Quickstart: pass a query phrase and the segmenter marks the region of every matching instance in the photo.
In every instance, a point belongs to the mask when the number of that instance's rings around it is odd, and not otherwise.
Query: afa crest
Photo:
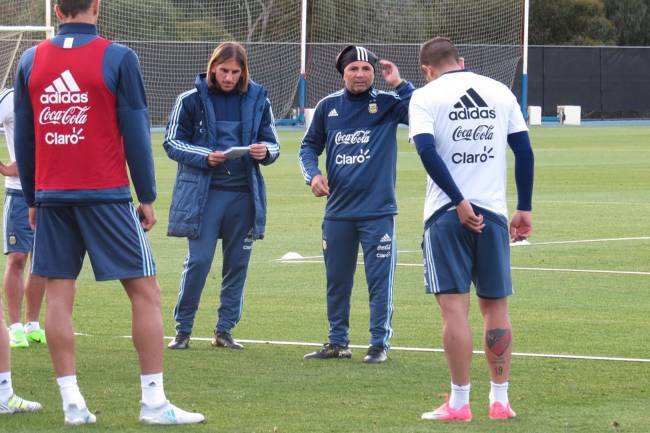
[[[12,234],[11,236],[10,234],[8,241],[9,245],[16,245],[17,241],[16,236]]]
[[[368,105],[368,111],[370,114],[374,114],[378,112],[378,108],[377,104],[373,102]]]

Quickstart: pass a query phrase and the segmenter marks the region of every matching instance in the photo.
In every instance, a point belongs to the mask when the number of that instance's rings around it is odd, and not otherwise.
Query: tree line
[[[650,45],[650,0],[530,0],[529,44],[538,45],[602,45],[645,46]]]

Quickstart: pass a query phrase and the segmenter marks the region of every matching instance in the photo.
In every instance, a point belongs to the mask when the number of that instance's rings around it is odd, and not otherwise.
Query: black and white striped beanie
[[[361,61],[368,62],[375,70],[375,65],[378,59],[378,57],[371,51],[361,46],[349,45],[342,50],[338,55],[336,59],[336,68],[342,76],[346,66],[351,63],[357,61]]]

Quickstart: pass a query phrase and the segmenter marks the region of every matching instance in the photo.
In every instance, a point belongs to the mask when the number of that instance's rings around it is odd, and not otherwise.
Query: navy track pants
[[[349,341],[350,298],[356,268],[359,243],[362,247],[369,295],[370,317],[370,345],[389,348],[389,341],[393,333],[391,325],[393,310],[393,284],[396,259],[395,225],[394,215],[362,220],[323,220],[323,249],[325,261],[327,282],[327,313],[330,326],[329,341],[334,344],[347,345]]]
[[[189,250],[181,276],[178,300],[174,312],[177,332],[191,332],[202,292],[213,261],[218,239],[222,239],[223,260],[220,305],[218,309],[218,318],[215,330],[221,332],[230,332],[240,320],[243,308],[244,292],[247,270],[251,255],[253,241],[251,237],[254,215],[250,193],[210,190],[198,239],[189,239]]]

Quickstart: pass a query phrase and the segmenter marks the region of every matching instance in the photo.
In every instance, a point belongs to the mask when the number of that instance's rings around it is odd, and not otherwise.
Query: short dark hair
[[[249,79],[249,71],[247,54],[245,48],[240,44],[236,42],[224,42],[217,47],[213,52],[208,62],[206,79],[209,89],[218,89],[219,87],[215,75],[211,71],[213,65],[215,64],[219,65],[229,60],[233,59],[238,63],[241,68],[241,75],[237,87],[240,92],[246,93],[248,89]]]
[[[57,4],[62,14],[68,17],[72,17],[73,18],[80,13],[86,12],[91,6],[95,0],[57,0]]]
[[[435,67],[456,63],[459,61],[460,56],[457,48],[451,41],[450,39],[443,37],[435,37],[421,45],[419,57],[420,64]]]

